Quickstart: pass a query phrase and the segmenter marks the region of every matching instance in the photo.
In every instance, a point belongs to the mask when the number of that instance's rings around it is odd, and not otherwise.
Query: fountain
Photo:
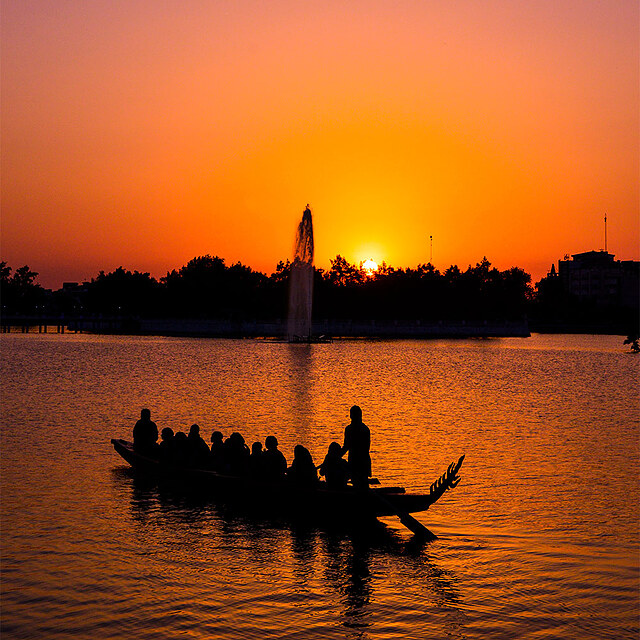
[[[308,204],[303,213],[301,222],[298,226],[295,241],[293,261],[291,266],[288,323],[288,342],[312,342],[312,309],[314,269],[313,264],[314,248],[312,214]]]

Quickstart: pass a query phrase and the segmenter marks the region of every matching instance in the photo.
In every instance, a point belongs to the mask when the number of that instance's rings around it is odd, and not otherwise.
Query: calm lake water
[[[639,356],[628,354],[620,336],[554,336],[476,341],[342,341],[326,345],[291,345],[273,342],[76,335],[5,334],[0,337],[2,405],[1,463],[2,637],[7,638],[337,638],[341,639],[428,638],[637,638],[639,613]],[[165,491],[134,476],[111,447],[110,437],[129,437],[141,407],[149,407],[158,426],[184,430],[197,421],[207,437],[213,429],[242,432],[248,442],[275,434],[288,460],[296,443],[307,445],[318,463],[332,440],[341,440],[351,404],[358,403],[372,432],[373,473],[384,483],[423,491],[459,454],[466,453],[460,485],[419,517],[440,539],[422,546],[392,517],[378,531],[355,533],[277,519],[260,521],[222,504]]]

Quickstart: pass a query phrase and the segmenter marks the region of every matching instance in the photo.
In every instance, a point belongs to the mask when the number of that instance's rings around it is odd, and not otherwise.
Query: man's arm
[[[345,429],[344,436],[344,443],[341,451],[341,455],[343,455],[349,450],[351,446],[351,442],[349,426],[348,425]]]

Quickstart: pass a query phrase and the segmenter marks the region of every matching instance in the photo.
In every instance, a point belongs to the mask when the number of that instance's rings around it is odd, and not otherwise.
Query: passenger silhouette
[[[345,428],[344,439],[344,444],[342,448],[342,454],[348,452],[349,473],[354,487],[358,489],[367,489],[369,485],[368,479],[371,475],[370,440],[370,430],[362,421],[362,412],[359,406],[355,405],[350,408],[351,423]]]
[[[248,447],[245,443],[243,436],[237,432],[233,432],[225,442],[224,446],[225,458],[225,469],[229,474],[241,476],[247,474],[249,465],[250,452]]]
[[[175,433],[173,441],[173,463],[178,466],[187,466],[189,454],[189,444],[187,435],[181,431]]]
[[[328,451],[323,462],[319,468],[320,475],[325,477],[327,488],[334,490],[338,490],[346,488],[349,477],[349,466],[342,456],[342,448],[338,442],[332,442],[329,446]]]
[[[204,440],[200,435],[200,429],[198,424],[193,424],[190,428],[189,434],[187,439],[188,443],[188,465],[195,468],[207,468],[210,457],[210,451],[208,446]]]
[[[133,429],[133,433],[134,449],[139,452],[145,454],[150,455],[155,453],[156,444],[158,439],[158,429],[155,423],[150,420],[150,410],[145,408],[141,410],[141,417],[136,423]]]
[[[297,445],[294,449],[294,458],[291,465],[287,471],[287,478],[299,486],[310,487],[316,485],[318,480],[316,467],[309,451],[303,445]]]
[[[219,431],[213,431],[211,437],[211,444],[210,467],[215,471],[219,471],[223,470],[224,464],[224,443],[223,434]]]
[[[262,442],[257,441],[252,444],[250,457],[249,460],[249,474],[254,479],[261,479],[263,476],[263,469],[264,465],[263,456],[263,451]]]
[[[168,427],[162,428],[161,437],[161,441],[159,445],[159,458],[162,463],[168,463],[172,461],[173,451],[175,447],[174,438],[174,433],[172,429]]]
[[[263,453],[263,476],[266,481],[278,481],[283,479],[287,471],[287,463],[285,457],[278,448],[278,442],[275,436],[270,435],[265,440],[265,445],[266,449]]]

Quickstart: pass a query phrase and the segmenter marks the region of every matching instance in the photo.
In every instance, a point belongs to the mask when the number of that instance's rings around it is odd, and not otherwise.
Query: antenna
[[[604,219],[604,238],[605,242],[604,247],[605,252],[607,252],[607,216],[605,212]]]
[[[433,262],[433,237],[434,236],[430,235],[430,264],[434,263]]]

